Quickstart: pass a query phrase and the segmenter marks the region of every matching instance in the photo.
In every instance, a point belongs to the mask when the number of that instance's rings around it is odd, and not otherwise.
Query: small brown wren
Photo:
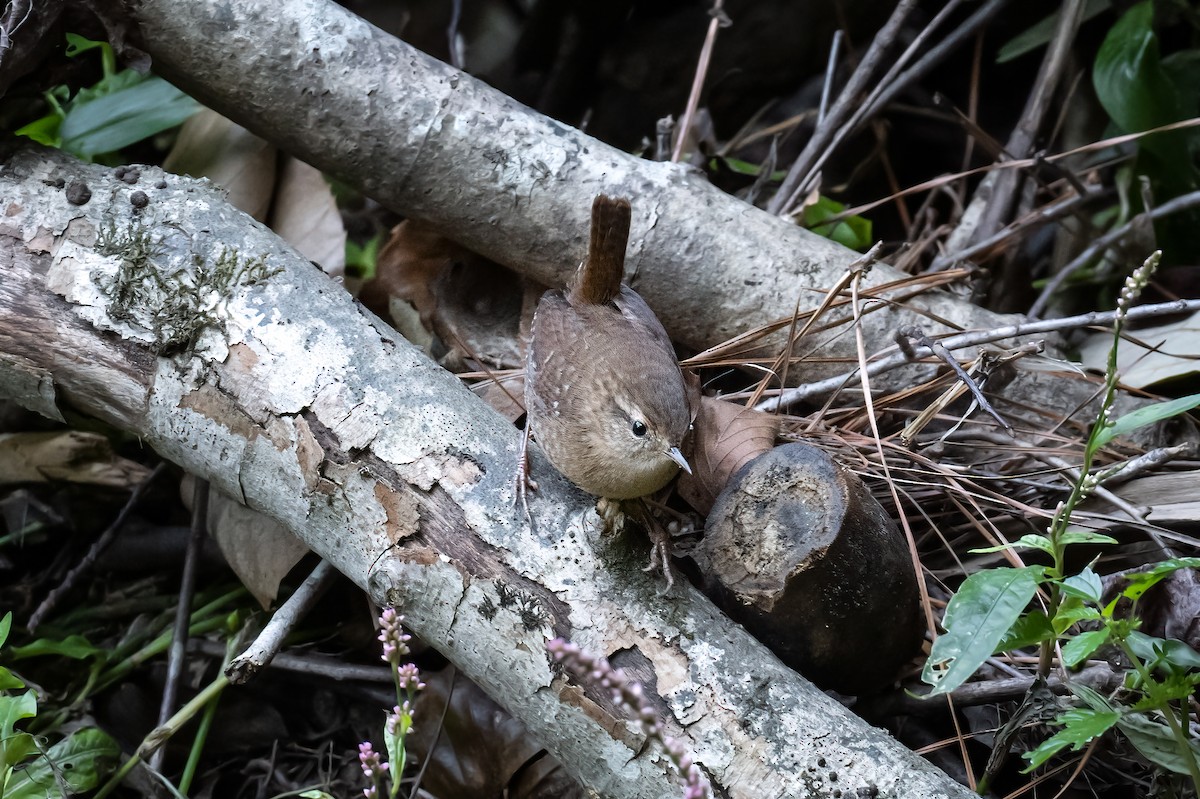
[[[613,500],[642,497],[664,487],[681,468],[691,472],[680,448],[694,417],[684,379],[666,331],[640,295],[621,283],[632,214],[628,200],[600,195],[593,203],[588,253],[569,289],[546,291],[536,307],[526,361],[524,398],[528,415],[526,424],[552,464],[569,480],[590,493]]]

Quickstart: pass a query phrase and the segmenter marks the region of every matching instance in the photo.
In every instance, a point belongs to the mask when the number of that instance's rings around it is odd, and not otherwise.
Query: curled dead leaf
[[[779,417],[711,397],[701,397],[698,412],[694,422],[693,449],[690,461],[693,470],[691,475],[684,473],[678,483],[678,491],[697,511],[707,514],[717,497],[736,471],[751,460],[772,448],[779,428]]]
[[[424,327],[437,335],[448,353],[440,360],[453,370],[466,360],[492,368],[515,368],[521,365],[521,332],[523,316],[533,313],[520,280],[509,270],[460,246],[427,225],[413,220],[406,220],[394,228],[377,259],[375,277],[364,285],[358,297],[371,310],[397,323],[396,314],[390,312],[390,304],[397,298],[408,302],[415,308]]]

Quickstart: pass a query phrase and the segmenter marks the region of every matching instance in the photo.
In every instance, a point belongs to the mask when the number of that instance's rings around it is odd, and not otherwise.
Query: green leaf
[[[1062,591],[1068,595],[1076,597],[1082,600],[1099,603],[1103,590],[1100,579],[1090,567],[1086,567],[1079,574],[1065,579],[1060,584]]]
[[[1085,528],[1069,528],[1062,533],[1059,539],[1062,545],[1087,544],[1095,544],[1093,545],[1106,544],[1110,545],[1118,543],[1117,539],[1110,536],[1094,532]]]
[[[1041,47],[1049,42],[1058,23],[1061,10],[1044,18],[1031,27],[1011,39],[1000,48],[995,63],[1002,64]],[[1082,21],[1086,21],[1108,9],[1112,0],[1087,0],[1084,10]]]
[[[1129,9],[1109,31],[1097,55],[1093,70],[1093,82],[1099,101],[1114,122],[1126,132],[1139,132],[1187,118],[1187,106],[1183,96],[1162,67],[1157,38],[1153,29],[1153,2],[1144,0]],[[1185,171],[1188,157],[1185,130],[1153,135],[1142,140],[1139,146],[1154,153],[1162,163]]]
[[[0,691],[10,691],[16,689],[20,689],[25,687],[25,683],[18,676],[14,674],[8,669],[4,667],[0,667]]]
[[[31,643],[23,646],[12,648],[11,654],[15,660],[47,655],[52,655],[76,659],[84,659],[95,656],[106,654],[106,650],[92,645],[87,639],[80,635],[72,635],[59,641],[48,639],[38,639]]]
[[[12,619],[12,612],[8,611],[0,621],[0,647],[2,647],[6,641],[11,629]]]
[[[1100,612],[1095,608],[1078,604],[1070,605],[1064,603],[1056,614],[1053,621],[1054,637],[1066,632],[1073,625],[1081,621],[1099,620],[1101,616]]]
[[[825,224],[825,221],[837,216],[846,210],[846,205],[824,196],[820,196],[817,202],[804,208],[801,224],[815,233],[838,242],[851,249],[864,250],[872,244],[872,222],[860,216],[851,216],[833,223]]]
[[[1078,750],[1095,738],[1103,734],[1119,721],[1122,715],[1115,710],[1101,711],[1090,708],[1075,708],[1062,713],[1054,723],[1064,725],[1063,729],[1045,741],[1034,750],[1023,755],[1031,763],[1023,772],[1028,773],[1044,763],[1061,750],[1070,747],[1074,750]]]
[[[61,132],[63,149],[84,158],[115,151],[178,125],[201,108],[197,102],[157,76],[150,76],[131,85],[92,99],[83,99],[83,92],[71,104],[62,123]],[[129,74],[138,77],[132,70],[123,70],[119,75]]]
[[[1123,575],[1129,585],[1120,593],[1123,597],[1133,600],[1139,599],[1151,588],[1174,572],[1186,568],[1200,568],[1200,558],[1189,557],[1187,558],[1176,558],[1161,562],[1146,571]]]
[[[32,736],[15,730],[15,725],[22,720],[35,717],[37,713],[36,697],[31,690],[16,696],[0,696],[0,769],[6,766],[13,766],[24,760],[36,747]]]
[[[98,40],[91,40],[77,34],[68,32],[64,35],[67,41],[67,46],[65,52],[68,57],[74,57],[78,55],[94,49],[100,49],[102,54],[106,48],[111,51],[111,47],[107,42]]]
[[[1135,654],[1149,665],[1156,666],[1161,664],[1182,670],[1200,670],[1200,653],[1181,640],[1155,637],[1134,630],[1127,637],[1127,642]]]
[[[58,148],[62,142],[60,133],[62,118],[59,114],[49,114],[15,130],[15,135],[26,137],[45,146]]]
[[[322,790],[316,789],[305,791],[297,795],[302,799],[335,799],[334,796]]]
[[[1062,649],[1063,662],[1066,667],[1073,668],[1086,659],[1098,648],[1107,642],[1110,637],[1110,631],[1107,627],[1099,630],[1084,632],[1072,638]]]
[[[1200,406],[1200,393],[1141,407],[1122,416],[1110,426],[1099,432],[1097,436],[1098,446],[1102,446],[1117,438],[1143,426],[1167,419]]]
[[[974,548],[968,551],[973,554],[986,554],[1013,549],[1037,549],[1053,556],[1053,545],[1049,538],[1043,535],[1033,534],[1026,534],[1015,542],[984,548]]]
[[[1017,620],[996,647],[996,651],[1005,652],[1041,643],[1046,640],[1051,640],[1057,637],[1055,631],[1045,613],[1040,610],[1033,610]]]
[[[63,781],[64,787],[72,793],[81,793],[95,788],[103,777],[113,770],[120,757],[120,747],[110,735],[96,728],[86,728],[77,731],[55,745],[43,756],[39,757],[27,768],[14,772],[4,799],[42,799],[60,794],[56,773]]]
[[[1191,758],[1200,765],[1200,749],[1194,741],[1189,741],[1189,749],[1185,752],[1181,752],[1178,744],[1168,727],[1153,720],[1145,714],[1127,714],[1119,723],[1118,727],[1134,746],[1147,760],[1164,769],[1179,774],[1191,774],[1187,759]]]
[[[946,608],[943,624],[948,631],[935,641],[922,673],[922,679],[934,689],[926,696],[933,696],[953,690],[971,676],[985,660],[995,652],[998,644],[1014,625],[1035,593],[1044,567],[1033,566],[1019,569],[998,568],[976,573],[965,580]]]

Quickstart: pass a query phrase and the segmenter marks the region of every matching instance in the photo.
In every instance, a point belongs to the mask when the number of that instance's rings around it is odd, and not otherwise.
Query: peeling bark
[[[718,190],[693,168],[637,158],[546,117],[374,27],[339,6],[317,0],[282,0],[270,3],[230,3],[219,0],[139,0],[127,3],[157,72],[219,112],[298,157],[359,188],[400,213],[429,223],[456,241],[547,286],[566,286],[586,248],[589,209],[597,193],[630,198],[633,214],[626,278],[657,313],[673,339],[699,351],[776,320],[790,318],[798,300],[802,309],[816,307],[824,291],[841,279],[857,254]],[[940,319],[964,329],[997,327],[1006,319],[941,290],[905,299],[912,289],[883,292],[892,303],[871,305],[863,323],[869,353],[890,347],[895,330],[919,324],[932,335],[950,329]],[[796,351],[821,353],[805,365],[804,379],[813,381],[843,371],[855,355],[854,338],[839,328],[811,334]],[[914,374],[933,370],[912,368],[878,378],[880,388],[911,384]],[[866,282],[876,286],[908,276],[879,263]]]
[[[636,667],[667,716],[668,733],[685,740],[720,790],[733,797],[855,796],[861,788],[878,797],[968,797],[971,793],[798,677],[688,585],[660,598],[658,581],[640,572],[646,544],[631,537],[600,538],[591,500],[561,480],[535,452],[533,471],[542,488],[531,498],[532,526],[514,506],[512,474],[519,434],[457,381],[405,342],[263,227],[228,206],[210,186],[145,167],[136,186],[117,181],[106,168],[78,163],[60,153],[28,149],[8,157],[0,182],[0,393],[57,419],[64,410],[96,417],[132,434],[221,491],[277,520],[380,601],[402,607],[413,630],[502,703],[578,778],[604,797],[668,797],[680,790],[654,749],[643,749],[636,727],[615,715],[606,697],[568,682],[552,669],[543,644],[558,635]],[[93,198],[83,206],[70,205],[62,188],[73,179],[87,183]],[[198,325],[182,326],[181,310],[194,302]],[[151,200],[139,210],[129,202],[136,190]]]

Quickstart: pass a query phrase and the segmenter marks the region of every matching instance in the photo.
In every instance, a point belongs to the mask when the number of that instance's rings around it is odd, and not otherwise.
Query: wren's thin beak
[[[678,447],[672,447],[666,454],[682,468],[686,472],[690,475],[692,471],[684,456]]]

